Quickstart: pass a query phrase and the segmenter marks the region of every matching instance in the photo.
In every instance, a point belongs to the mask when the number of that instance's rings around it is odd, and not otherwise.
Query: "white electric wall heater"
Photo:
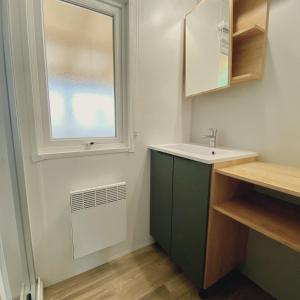
[[[127,230],[126,198],[126,191],[127,187],[125,182],[118,183],[80,191],[70,192],[70,203],[72,219],[73,241],[73,254],[75,259],[79,258],[119,243],[126,240]]]

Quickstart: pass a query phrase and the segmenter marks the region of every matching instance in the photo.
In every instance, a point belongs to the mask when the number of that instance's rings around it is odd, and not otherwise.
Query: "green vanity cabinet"
[[[172,259],[199,288],[202,289],[204,273],[207,230],[209,197],[211,170],[211,165],[209,165],[194,161],[166,154],[152,150],[151,159],[151,211],[150,220],[151,234],[159,245],[166,250]]]
[[[161,247],[169,254],[171,249],[171,237],[172,215],[172,199],[173,189],[172,191],[173,183],[173,156],[159,152],[151,151],[151,186],[150,221],[150,233]]]
[[[183,270],[196,284],[200,288],[202,288],[204,274],[205,256],[207,230],[208,210],[210,183],[211,165],[209,165],[186,159],[174,157],[173,182],[172,238],[171,255],[174,262],[183,269]]]

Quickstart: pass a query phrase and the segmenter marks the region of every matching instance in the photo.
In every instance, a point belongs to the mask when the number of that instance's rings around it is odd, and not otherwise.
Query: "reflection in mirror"
[[[230,86],[231,44],[231,26],[229,0],[203,0],[194,10],[187,15],[186,20],[186,74],[186,80],[185,84],[186,96],[191,96],[214,90],[224,88]]]

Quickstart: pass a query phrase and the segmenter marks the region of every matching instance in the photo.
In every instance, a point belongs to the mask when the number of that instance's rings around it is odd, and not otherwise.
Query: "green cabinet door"
[[[151,189],[150,212],[150,232],[152,236],[161,247],[170,255],[171,239],[172,213],[172,197],[173,189],[172,191],[173,181],[173,156],[155,151],[151,151]]]
[[[209,192],[210,186],[211,166],[190,160],[174,157],[173,192],[173,207],[172,230],[172,235],[171,256],[174,261],[188,276],[196,284],[198,288],[202,288],[204,275],[205,255],[207,230],[208,214]]]

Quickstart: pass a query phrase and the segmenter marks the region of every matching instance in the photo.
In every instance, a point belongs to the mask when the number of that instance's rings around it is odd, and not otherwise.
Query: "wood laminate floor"
[[[89,299],[118,300],[200,300],[196,289],[161,250],[153,245],[140,250],[67,280],[52,286],[45,289],[45,300],[85,300]],[[208,299],[212,300],[274,300],[274,299],[250,281],[241,275],[235,274],[236,275],[230,276],[221,283]]]

